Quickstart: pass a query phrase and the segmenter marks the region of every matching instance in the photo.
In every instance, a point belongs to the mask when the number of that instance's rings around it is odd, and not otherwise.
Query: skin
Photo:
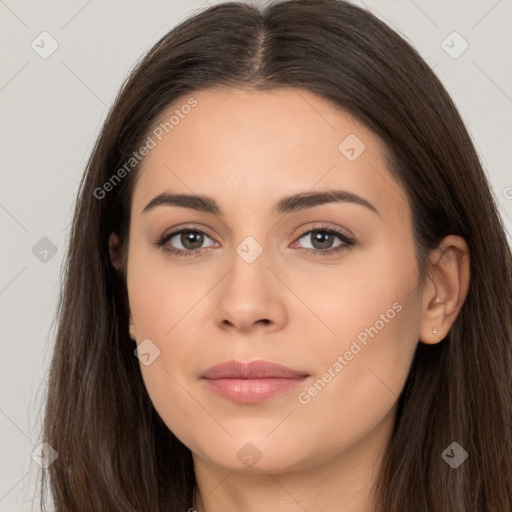
[[[127,283],[130,307],[130,333],[137,344],[148,338],[160,349],[160,357],[140,369],[151,399],[166,425],[192,451],[197,481],[196,509],[200,511],[328,511],[359,512],[372,510],[372,489],[393,425],[398,397],[404,386],[417,343],[437,343],[445,337],[465,300],[469,284],[469,250],[463,238],[447,236],[432,255],[433,273],[425,287],[421,288],[411,225],[411,211],[405,193],[387,169],[382,142],[364,126],[317,95],[296,88],[266,92],[235,89],[207,90],[194,93],[198,104],[145,158],[133,192],[127,266]],[[198,376],[214,364],[233,359],[244,362],[259,359],[275,362],[311,375],[303,385],[257,404],[239,404],[209,392]],[[364,198],[379,211],[348,202],[328,203],[283,215],[271,212],[274,202],[293,193],[343,188]],[[362,331],[376,323],[396,302],[402,307],[354,357],[305,405],[297,399],[325,374]],[[182,257],[170,255],[151,242],[182,227],[205,231],[200,255]],[[164,204],[142,214],[150,199],[163,192],[213,196],[222,210],[222,216]],[[354,237],[356,244],[332,255],[310,255],[306,249],[321,248],[309,231],[325,225]],[[337,147],[349,134],[356,134],[366,149],[352,162]],[[254,238],[264,251],[250,264],[235,251],[248,235]],[[250,441],[261,458],[250,468],[236,454]],[[195,247],[178,235],[166,244],[177,249]],[[111,235],[112,264],[119,266],[116,235]],[[168,118],[187,98],[169,107],[161,118]],[[344,243],[335,236],[324,251]]]

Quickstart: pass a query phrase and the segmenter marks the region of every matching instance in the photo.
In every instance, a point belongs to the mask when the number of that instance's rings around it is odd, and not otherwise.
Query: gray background
[[[2,231],[0,279],[1,350],[0,355],[0,512],[38,510],[38,467],[31,455],[38,443],[42,385],[46,376],[52,345],[52,322],[55,313],[62,259],[66,246],[74,199],[84,166],[108,109],[123,80],[138,58],[172,27],[195,11],[220,2],[208,1],[128,1],[122,2],[91,0],[52,2],[0,0],[0,31],[2,58],[0,68],[0,223]],[[411,0],[367,0],[366,6],[409,40],[432,67],[449,90],[470,130],[489,177],[508,232],[512,232],[512,174],[510,170],[512,139],[512,0],[445,1]],[[40,53],[51,49],[49,36],[39,36],[44,30],[59,44],[57,50],[45,60],[31,47],[33,40]],[[470,46],[459,56],[453,59],[465,46],[464,39]]]

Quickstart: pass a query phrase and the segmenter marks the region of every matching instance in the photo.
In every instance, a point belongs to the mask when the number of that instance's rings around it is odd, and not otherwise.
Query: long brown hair
[[[404,39],[369,12],[340,0],[292,0],[271,3],[263,8],[235,2],[220,4],[195,14],[165,35],[136,66],[122,87],[99,136],[81,182],[71,231],[57,316],[56,342],[50,367],[42,438],[58,452],[58,458],[41,474],[42,508],[47,486],[57,512],[108,511],[136,512],[185,511],[190,507],[195,480],[191,452],[171,433],[154,409],[142,379],[139,362],[129,337],[125,274],[116,272],[109,259],[108,240],[110,233],[118,234],[126,250],[131,197],[137,165],[102,196],[97,192],[142,144],[167,106],[208,87],[244,87],[260,90],[287,87],[312,91],[358,119],[382,139],[389,153],[389,168],[403,188],[412,210],[415,242],[422,279],[427,279],[429,254],[448,233],[464,237],[471,253],[471,282],[466,301],[445,340],[432,346],[419,343],[400,400],[395,424],[376,487],[379,512],[404,511],[510,512],[512,508],[512,263],[503,225],[473,143],[448,93],[425,62]],[[442,452],[454,441],[467,451],[468,459],[455,470],[442,459]]]

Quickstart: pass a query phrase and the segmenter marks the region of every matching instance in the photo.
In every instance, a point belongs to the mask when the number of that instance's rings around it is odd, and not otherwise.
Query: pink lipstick
[[[236,402],[249,404],[261,402],[274,396],[290,390],[302,383],[309,377],[308,373],[294,370],[282,365],[260,360],[244,363],[232,360],[213,366],[201,375],[202,380],[210,391]]]

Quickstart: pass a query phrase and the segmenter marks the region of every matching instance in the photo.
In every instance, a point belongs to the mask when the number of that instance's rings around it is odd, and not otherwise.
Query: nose
[[[235,253],[232,267],[219,287],[215,316],[216,323],[222,330],[230,329],[247,334],[252,331],[263,329],[272,331],[281,329],[285,326],[287,319],[287,310],[285,305],[286,293],[286,288],[276,276],[276,270],[268,267],[265,252],[254,261],[250,263]]]

